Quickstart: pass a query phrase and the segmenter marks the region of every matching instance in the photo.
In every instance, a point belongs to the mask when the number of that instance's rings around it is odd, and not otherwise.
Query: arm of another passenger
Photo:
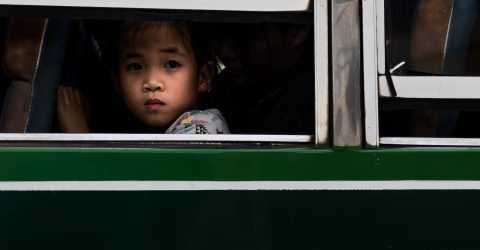
[[[61,132],[68,133],[86,133],[90,132],[89,122],[90,120],[90,111],[88,102],[78,89],[71,87],[60,86],[58,90],[57,103],[57,111],[58,121],[59,127]]]

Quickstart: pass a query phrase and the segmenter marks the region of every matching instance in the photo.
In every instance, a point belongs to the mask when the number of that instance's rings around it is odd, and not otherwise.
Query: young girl
[[[202,42],[194,29],[184,22],[165,21],[161,22],[149,21],[127,21],[120,27],[119,34],[118,52],[116,56],[116,64],[111,73],[111,77],[119,94],[123,99],[131,113],[150,128],[150,132],[193,134],[217,134],[230,133],[223,117],[217,109],[210,109],[203,111],[195,110],[199,93],[208,91],[212,85],[212,80],[216,65],[215,61],[207,42]],[[58,94],[58,112],[60,129],[64,132],[89,132],[85,100],[75,88],[61,87]]]

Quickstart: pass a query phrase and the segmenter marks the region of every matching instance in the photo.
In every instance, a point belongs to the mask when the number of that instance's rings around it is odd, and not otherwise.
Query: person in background
[[[219,108],[229,123],[232,133],[249,134],[314,134],[314,103],[313,34],[311,25],[299,24],[261,23],[257,24],[212,24],[209,31],[212,45],[216,54],[226,68],[221,72],[211,93],[211,105]]]

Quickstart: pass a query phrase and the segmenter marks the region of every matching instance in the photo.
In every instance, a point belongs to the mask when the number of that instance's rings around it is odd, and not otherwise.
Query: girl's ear
[[[119,82],[119,78],[118,73],[114,70],[110,70],[110,76],[112,83],[113,81],[114,87],[117,93],[121,96],[122,96],[121,87]]]
[[[200,69],[199,74],[199,78],[198,91],[203,93],[204,92],[208,92],[212,86],[212,83],[216,65],[213,61],[209,61],[203,65]]]

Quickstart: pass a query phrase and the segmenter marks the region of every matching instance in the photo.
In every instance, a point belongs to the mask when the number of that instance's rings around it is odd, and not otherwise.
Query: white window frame
[[[315,135],[240,135],[236,134],[222,135],[187,135],[165,134],[75,134],[48,133],[42,134],[4,133],[0,135],[0,142],[65,142],[119,141],[132,142],[140,141],[159,142],[259,142],[312,143],[322,146],[328,145],[328,86],[329,82],[328,69],[329,65],[328,12],[328,0],[228,0],[185,0],[169,1],[147,0],[140,1],[124,0],[85,0],[79,1],[63,0],[0,0],[0,7],[4,6],[75,7],[104,8],[164,9],[171,10],[203,10],[226,11],[271,12],[284,12],[307,11],[310,6],[310,2],[313,1],[314,9],[315,87]]]
[[[124,8],[147,9],[160,9],[183,10],[210,10],[233,11],[301,11],[306,10],[309,6],[310,0],[228,0],[180,0],[172,1],[150,0],[134,1],[130,0],[83,0],[79,1],[65,0],[1,0],[0,5],[31,6],[68,7],[82,7],[105,8]]]
[[[382,145],[439,146],[480,146],[480,139],[452,138],[429,138],[407,137],[380,137],[379,132],[379,108],[378,103],[379,97],[388,98],[392,97],[385,74],[385,17],[384,0],[362,0],[363,10],[363,36],[364,66],[365,135],[367,147],[378,147]],[[392,76],[392,79],[396,93],[396,98],[427,99],[480,99],[480,77],[438,76]]]

